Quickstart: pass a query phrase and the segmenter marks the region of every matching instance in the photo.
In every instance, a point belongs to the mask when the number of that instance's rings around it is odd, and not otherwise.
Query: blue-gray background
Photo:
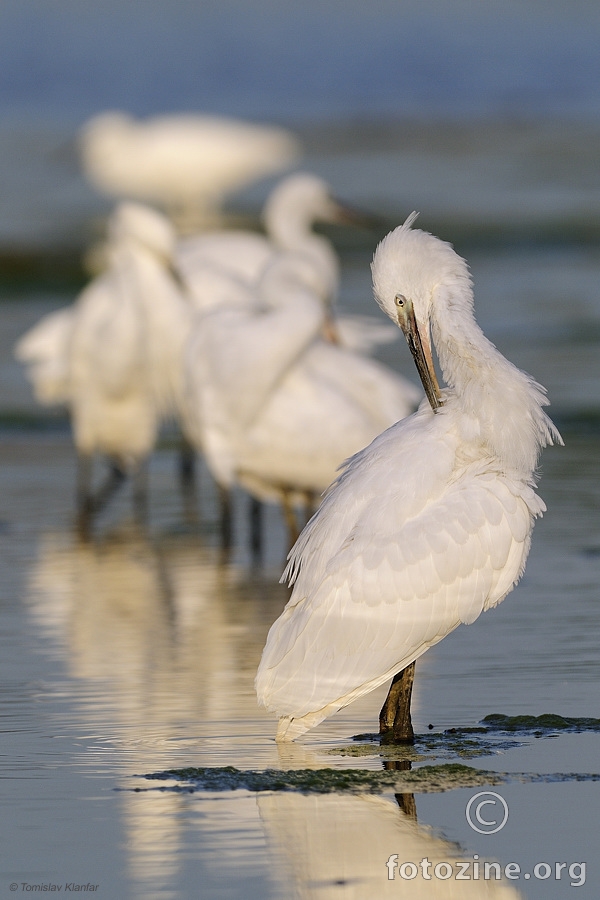
[[[0,16],[0,114],[4,120],[77,122],[104,107],[120,107],[140,115],[187,108],[287,121],[411,115],[420,117],[565,115],[597,117],[600,110],[600,6],[589,0],[501,0],[302,0],[40,0],[3,0]]]

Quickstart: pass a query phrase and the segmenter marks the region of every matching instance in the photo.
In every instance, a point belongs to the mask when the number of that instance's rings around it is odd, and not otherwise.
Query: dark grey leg
[[[109,461],[109,472],[105,480],[96,493],[91,499],[91,510],[94,515],[98,513],[103,509],[114,494],[123,483],[126,477],[126,473],[119,463],[113,460]]]
[[[229,490],[221,485],[217,485],[218,498],[219,502],[221,542],[221,549],[225,551],[230,551],[232,544],[232,517],[231,498]]]
[[[76,527],[79,534],[82,538],[88,539],[93,511],[92,484],[92,479],[93,459],[91,455],[85,455],[78,455],[77,460],[76,515],[77,513]]]
[[[183,434],[180,441],[179,458],[179,480],[181,488],[184,494],[189,490],[194,490],[196,479],[196,455],[194,447]]]
[[[284,489],[283,492],[282,504],[284,517],[288,533],[289,543],[289,548],[291,549],[297,540],[299,535],[299,529],[296,514],[291,501],[291,491]]]
[[[414,743],[414,732],[411,719],[410,707],[415,669],[414,661],[393,678],[386,700],[381,710],[379,718],[380,726],[380,734],[385,736],[386,740],[393,743]]]
[[[313,491],[305,491],[305,515],[304,524],[306,525],[316,511],[319,505],[319,496]]]
[[[250,544],[253,561],[258,562],[262,556],[263,549],[262,530],[262,504],[256,498],[252,497],[250,499]]]
[[[133,511],[135,520],[138,525],[142,526],[146,525],[148,517],[148,460],[141,460],[136,466],[132,475]]]
[[[114,461],[109,462],[109,472],[105,480],[94,495],[92,491],[92,474],[93,460],[91,455],[79,456],[78,463],[77,494],[77,528],[81,537],[85,539],[89,537],[92,520],[106,505],[113,495],[124,482],[126,474],[120,465]]]

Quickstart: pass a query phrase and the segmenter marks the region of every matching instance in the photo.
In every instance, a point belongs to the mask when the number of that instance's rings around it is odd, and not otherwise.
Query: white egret
[[[412,227],[414,214],[380,243],[372,265],[375,297],[383,309],[404,331],[428,397],[417,413],[388,429],[347,462],[293,549],[284,575],[294,587],[290,601],[270,630],[256,679],[258,701],[280,717],[276,739],[287,742],[396,675],[380,717],[380,731],[391,731],[396,741],[411,741],[410,697],[415,660],[460,624],[473,622],[481,612],[497,605],[517,583],[525,567],[534,519],[546,509],[535,490],[537,459],[542,447],[562,439],[543,409],[547,403],[544,388],[505,359],[482,332],[474,319],[472,285],[467,265],[447,243]],[[447,387],[440,391],[433,366],[430,333]]]
[[[69,382],[68,395],[75,443],[80,461],[79,502],[80,521],[86,523],[95,506],[89,487],[92,457],[96,453],[104,454],[114,461],[114,477],[107,487],[110,493],[127,469],[136,475],[135,495],[138,511],[142,513],[145,500],[144,473],[146,460],[154,446],[160,424],[167,418],[178,416],[181,408],[183,389],[182,355],[189,328],[190,308],[170,267],[175,238],[172,226],[160,213],[138,204],[124,203],[118,206],[109,223],[109,253],[107,270],[84,290],[74,306],[68,357]]]
[[[224,360],[236,346],[235,363],[226,374],[220,370],[221,394],[226,396],[216,419],[221,420],[228,404],[227,396],[252,396],[253,409],[261,394],[256,385],[259,370],[272,374],[274,366],[291,364],[291,358],[285,361],[286,337],[274,356],[273,346],[283,314],[291,336],[294,330],[294,312],[290,304],[285,316],[281,304],[273,317],[276,304],[267,303],[273,318],[268,322],[260,296],[263,276],[272,283],[280,261],[288,254],[294,255],[293,268],[301,254],[304,268],[311,265],[313,285],[321,299],[319,330],[327,340],[362,354],[371,353],[377,345],[396,338],[397,329],[367,316],[333,315],[333,304],[338,294],[340,262],[329,239],[312,231],[316,222],[360,223],[361,217],[334,199],[328,183],[312,173],[299,172],[284,178],[270,193],[263,215],[267,235],[238,231],[205,233],[179,241],[176,262],[200,310],[219,307],[218,312],[211,311],[207,332],[192,339],[188,367],[193,413],[187,417],[187,429],[195,446],[210,455],[209,465],[219,485],[222,513],[222,532],[225,545],[230,541],[230,513],[227,488],[237,481],[230,472],[223,478],[223,470],[229,457],[222,447],[218,454],[209,452],[215,429],[210,423],[212,414],[205,408],[203,426],[199,425],[198,412],[205,402],[199,399],[215,378],[206,361],[217,345]],[[348,442],[349,424],[337,431],[320,476],[313,470],[311,491],[321,492],[331,479],[339,462],[360,447],[365,422],[369,422],[364,440],[368,442],[378,430],[410,412],[420,396],[409,382],[386,370],[379,378],[372,377],[379,364],[361,361],[362,377],[356,373],[343,389],[345,398],[352,391],[361,395],[362,410],[354,441]],[[339,353],[336,370],[335,353],[312,351],[310,391],[315,392],[317,379],[316,368],[322,368],[321,383],[325,386],[334,378],[341,385],[349,361]],[[262,468],[280,454],[267,448],[275,433],[286,434],[284,423],[290,414],[282,406],[254,445],[256,449],[252,469],[260,459]],[[248,488],[253,497],[251,541],[256,554],[260,549],[259,493],[256,487]],[[245,324],[258,314],[261,324],[253,323],[252,334],[259,328],[261,336],[253,352],[242,336]],[[291,493],[286,486],[284,507],[291,533],[297,533],[293,520]],[[243,392],[230,378],[246,361]],[[306,444],[316,430],[314,424],[302,437],[303,450],[297,449],[309,465]],[[381,419],[380,403],[390,401],[394,412]],[[384,383],[394,396],[383,401]],[[269,491],[271,501],[282,496],[281,491]],[[228,338],[225,331],[230,325],[234,333]],[[204,340],[211,344],[206,356]],[[342,420],[339,414],[333,416],[332,422]],[[226,304],[236,309],[226,313]],[[214,341],[206,336],[215,331]],[[254,351],[256,362],[249,366]],[[340,443],[345,449],[337,456]],[[285,469],[291,474],[289,462]]]
[[[70,410],[79,456],[79,512],[99,507],[122,479],[127,467],[138,471],[139,503],[143,495],[141,464],[152,448],[159,425],[167,418],[182,419],[182,350],[190,328],[191,307],[181,291],[180,279],[171,266],[175,235],[169,220],[156,211],[140,204],[126,203],[118,205],[109,220],[105,271],[84,290],[74,304],[46,315],[21,337],[15,346],[15,357],[24,364],[37,401],[44,405],[65,404]],[[95,500],[90,496],[91,458],[95,451],[107,454],[112,461],[112,475]],[[184,438],[181,450],[181,478],[187,489],[193,477],[193,454]]]
[[[299,143],[293,135],[283,128],[222,117],[194,114],[173,114],[138,120],[123,112],[113,111],[99,114],[86,122],[80,133],[80,148],[83,169],[90,182],[101,192],[110,196],[161,204],[171,212],[184,231],[217,219],[224,196],[262,177],[280,172],[295,163],[300,154]]]
[[[421,394],[412,384],[379,363],[322,339],[328,282],[304,254],[283,253],[268,268],[255,291],[222,273],[205,271],[207,293],[195,293],[196,303],[206,302],[203,314],[197,318],[186,356],[188,415],[186,429],[197,448],[203,452],[213,476],[224,491],[238,483],[260,502],[283,503],[289,527],[294,528],[291,508],[301,501],[308,508],[331,481],[339,464],[386,427],[413,410]]]
[[[303,252],[313,260],[329,281],[331,294],[336,292],[339,278],[339,264],[335,251],[326,237],[315,233],[312,229],[317,222],[343,222],[350,218],[350,212],[332,197],[331,187],[321,178],[309,172],[298,172],[285,177],[274,187],[266,201],[262,216],[266,234],[232,230],[203,233],[181,239],[178,244],[177,259],[179,267],[187,280],[193,283],[195,273],[206,265],[217,266],[250,284],[256,284],[268,264],[282,251]]]
[[[359,224],[367,219],[335,199],[329,185],[321,178],[309,172],[299,172],[283,178],[269,195],[262,215],[266,235],[245,231],[228,231],[208,232],[179,240],[176,257],[178,267],[190,287],[205,290],[205,269],[220,269],[251,286],[256,286],[269,265],[284,252],[301,253],[310,260],[317,271],[329,314],[337,297],[340,277],[339,259],[329,239],[313,231],[315,223]],[[370,353],[377,344],[394,340],[396,329],[365,316],[336,315],[334,324],[328,315],[325,326],[328,335],[349,348]]]

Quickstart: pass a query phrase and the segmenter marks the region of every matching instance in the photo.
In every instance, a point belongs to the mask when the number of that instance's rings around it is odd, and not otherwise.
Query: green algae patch
[[[482,719],[482,724],[488,732],[496,731],[529,733],[533,732],[546,733],[559,731],[584,732],[600,732],[600,719],[585,717],[565,717],[560,715],[548,713],[536,717],[530,715],[508,716],[501,714],[491,714]]]
[[[198,791],[225,791],[242,789],[255,792],[272,791],[296,791],[304,793],[379,793],[392,790],[398,792],[438,792],[450,789],[502,783],[506,776],[473,768],[457,763],[422,767],[412,770],[387,769],[378,771],[359,769],[315,769],[283,770],[267,769],[262,771],[242,770],[232,767],[211,767],[176,769],[145,775],[145,779],[163,781],[178,781],[177,785],[165,789],[191,792]]]
[[[413,762],[421,762],[428,759],[472,759],[523,746],[523,741],[513,738],[502,737],[486,727],[451,728],[443,732],[432,732],[415,736],[415,745],[396,745],[382,743],[378,734],[362,734],[354,736],[351,744],[327,750],[326,753],[330,755],[358,758],[377,756],[384,760],[409,760]]]
[[[526,715],[511,716],[496,713],[487,715],[476,727],[453,727],[440,732],[433,731],[416,735],[414,745],[401,745],[385,744],[378,733],[366,733],[353,736],[351,744],[329,750],[328,754],[360,758],[377,755],[384,760],[398,760],[403,759],[418,762],[428,759],[475,758],[521,747],[532,734],[537,738],[563,733],[600,732],[600,719],[585,717],[568,717],[549,713],[538,716]]]

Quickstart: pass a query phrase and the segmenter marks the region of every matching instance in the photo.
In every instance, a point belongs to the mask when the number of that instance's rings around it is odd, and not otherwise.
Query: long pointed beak
[[[351,206],[335,198],[332,200],[333,206],[333,213],[331,221],[335,223],[360,228],[371,231],[379,231],[389,228],[389,220],[382,216],[374,213]]]
[[[398,322],[404,334],[415,363],[427,397],[434,412],[442,405],[441,393],[435,370],[428,336],[422,339],[416,319],[412,301],[398,294],[396,300],[396,305]]]

